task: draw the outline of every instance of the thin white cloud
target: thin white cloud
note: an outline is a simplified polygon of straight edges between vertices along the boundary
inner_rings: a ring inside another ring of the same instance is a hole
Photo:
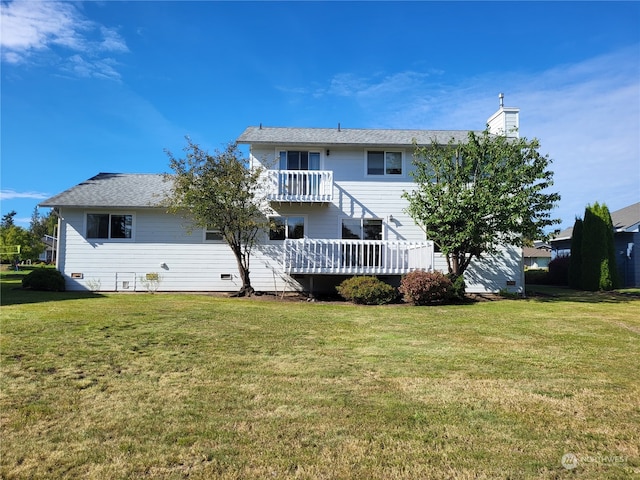
[[[0,192],[0,200],[25,199],[37,199],[39,200],[48,198],[49,196],[48,194],[41,192],[25,191],[27,192],[18,192],[14,190],[10,189],[2,189]]]
[[[112,29],[102,26],[100,26],[100,30],[102,37],[102,39],[99,44],[101,50],[109,52],[120,52],[125,53],[129,51],[125,41],[116,30]]]
[[[71,64],[85,63],[85,68],[69,68],[67,63],[66,70],[74,72],[81,76],[88,76],[108,78],[120,78],[112,64],[114,60],[102,57],[106,53],[112,54],[129,52],[126,43],[117,30],[87,19],[74,3],[59,1],[44,1],[15,0],[3,4],[0,15],[2,30],[0,37],[0,44],[2,48],[2,61],[12,65],[35,61],[37,54],[43,54],[55,50],[61,55],[67,55]]]
[[[106,58],[89,61],[80,55],[77,54],[70,57],[64,65],[63,70],[79,77],[86,78],[92,78],[90,77],[112,79],[116,80],[120,78],[120,74],[115,67],[119,64],[113,58]]]
[[[27,226],[31,224],[31,218],[23,217],[17,217],[19,218],[14,218],[14,224],[20,226]]]

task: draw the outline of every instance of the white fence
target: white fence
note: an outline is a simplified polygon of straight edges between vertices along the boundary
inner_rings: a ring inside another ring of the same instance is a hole
[[[294,274],[389,275],[399,275],[408,273],[414,270],[433,270],[434,260],[434,250],[432,241],[419,242],[360,240],[322,239],[302,239],[298,240],[285,240],[283,264],[285,273]]]

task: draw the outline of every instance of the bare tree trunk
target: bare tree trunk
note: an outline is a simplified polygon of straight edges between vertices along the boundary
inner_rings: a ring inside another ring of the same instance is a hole
[[[251,296],[255,291],[251,285],[250,278],[250,273],[249,269],[245,265],[243,258],[242,253],[239,247],[238,248],[232,247],[232,249],[236,258],[238,269],[242,282],[242,286],[239,291],[232,295],[232,297],[236,297]]]
[[[448,259],[449,273],[456,276],[460,275],[460,261],[459,257],[457,253],[454,253],[450,254],[450,259]]]

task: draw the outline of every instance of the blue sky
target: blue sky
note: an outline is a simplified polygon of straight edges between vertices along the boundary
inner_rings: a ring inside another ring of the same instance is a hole
[[[211,151],[235,139],[248,125],[316,127],[379,128],[481,129],[498,106],[498,92],[505,92],[505,105],[520,107],[520,135],[540,138],[543,152],[552,157],[556,189],[563,197],[555,214],[569,227],[588,203],[603,202],[613,211],[640,200],[640,3],[634,2],[158,2],[70,2],[13,0],[1,2],[1,212],[17,211],[16,222],[26,227],[37,203],[101,172],[168,172],[166,149],[180,155],[185,135]]]

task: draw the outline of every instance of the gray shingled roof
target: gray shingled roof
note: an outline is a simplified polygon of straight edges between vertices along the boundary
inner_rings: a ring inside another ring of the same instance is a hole
[[[551,258],[551,251],[543,248],[528,247],[523,247],[523,257],[528,258]]]
[[[62,207],[66,206],[81,207],[107,207],[111,208],[136,207],[155,207],[160,206],[163,200],[171,189],[171,183],[165,181],[163,174],[134,174],[112,173],[99,173],[99,174],[71,188],[40,203],[43,207]]]
[[[311,145],[374,146],[412,146],[414,139],[421,145],[429,145],[434,140],[442,144],[448,143],[452,138],[457,142],[465,142],[468,136],[468,131],[464,130],[402,130],[386,129],[302,128],[249,126],[238,138],[237,142],[241,144]]]
[[[639,202],[610,213],[615,231],[625,231],[630,228],[634,227],[640,223],[640,202]]]
[[[637,226],[640,222],[640,202],[636,203],[610,213],[614,229],[617,232],[631,231],[631,229],[637,228]],[[559,232],[551,241],[551,242],[572,239],[573,227],[569,227]]]

